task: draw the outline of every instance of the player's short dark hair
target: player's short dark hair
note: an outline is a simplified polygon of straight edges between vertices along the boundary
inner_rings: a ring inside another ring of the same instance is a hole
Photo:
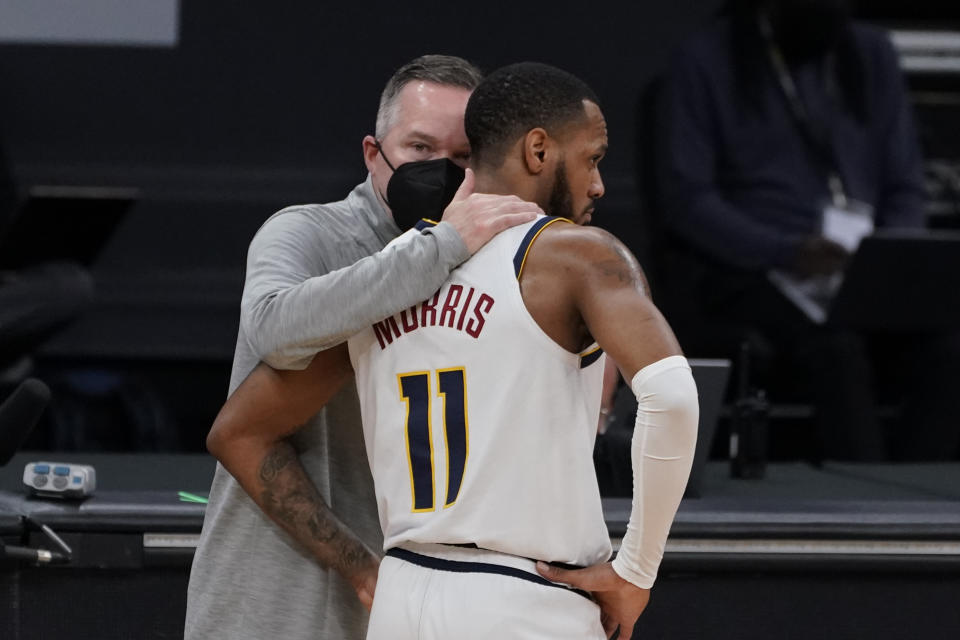
[[[500,166],[509,147],[522,135],[534,128],[541,127],[552,135],[558,135],[558,131],[567,124],[586,118],[583,100],[589,100],[599,105],[599,101],[593,91],[582,81],[568,72],[546,64],[531,62],[523,62],[501,68],[488,75],[475,89],[468,102],[465,115],[465,129],[471,148],[472,165]]]
[[[408,83],[416,81],[426,81],[441,85],[473,90],[481,81],[483,77],[482,73],[475,65],[460,57],[445,55],[431,54],[418,57],[399,68],[388,81],[381,95],[376,122],[376,137],[381,139],[393,125],[396,116],[398,95]]]

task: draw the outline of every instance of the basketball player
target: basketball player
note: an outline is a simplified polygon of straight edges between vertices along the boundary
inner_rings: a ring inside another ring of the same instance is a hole
[[[363,331],[339,347],[320,353],[303,372],[277,372],[260,365],[223,407],[207,444],[228,470],[241,469],[244,458],[290,433],[355,374],[386,552],[378,578],[367,638],[576,638],[629,637],[648,600],[671,523],[686,484],[695,444],[698,409],[694,380],[668,325],[649,299],[640,266],[622,244],[602,230],[569,224],[588,221],[603,190],[598,165],[608,145],[605,121],[592,90],[571,75],[547,65],[524,63],[497,70],[479,85],[468,102],[465,119],[478,192],[518,195],[555,215],[503,232],[455,271],[434,296]],[[632,449],[635,484],[633,511],[619,554],[613,562],[591,458],[598,414],[605,351],[615,359],[637,395],[639,407]],[[256,492],[256,479],[241,475],[238,482]],[[413,235],[407,233],[394,242],[399,251]],[[560,569],[556,564],[588,566],[581,570]]]

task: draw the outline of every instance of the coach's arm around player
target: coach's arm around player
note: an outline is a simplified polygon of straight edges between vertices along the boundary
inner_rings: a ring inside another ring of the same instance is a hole
[[[662,556],[666,539],[688,479],[696,443],[699,406],[695,381],[670,327],[648,296],[645,277],[635,258],[615,237],[599,229],[553,224],[534,245],[522,284],[525,302],[538,322],[559,341],[571,340],[569,346],[576,346],[577,334],[565,328],[580,324],[579,332],[593,337],[611,359],[615,360],[638,398],[638,412],[632,443],[632,460],[634,481],[633,506],[627,532],[615,560],[579,570],[565,570],[540,562],[537,567],[544,577],[592,592],[602,608],[602,621],[609,638],[619,626],[621,639],[630,639],[635,622],[646,607]],[[579,324],[555,312],[564,306],[574,315],[579,314]],[[559,320],[552,329],[548,323],[552,317]],[[536,295],[538,290],[549,291],[549,296]]]
[[[451,271],[475,253],[500,231],[531,220],[541,211],[537,205],[512,196],[475,193],[473,172],[467,167],[464,178],[452,200],[443,211],[439,224],[411,237],[402,251],[388,248],[361,259],[349,266],[312,276],[301,267],[317,260],[318,246],[302,242],[303,229],[280,216],[269,222],[275,230],[272,234],[259,233],[252,242],[247,266],[248,272],[241,308],[241,325],[246,338],[260,359],[276,369],[304,369],[317,352],[335,346],[369,325],[430,297],[443,283]],[[324,247],[329,252],[335,252],[335,245]]]

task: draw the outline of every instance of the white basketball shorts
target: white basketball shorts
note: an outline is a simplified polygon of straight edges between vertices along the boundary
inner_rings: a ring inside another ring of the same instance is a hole
[[[494,637],[522,640],[605,640],[598,605],[585,594],[547,581],[537,573],[534,561],[485,550],[442,545],[422,545],[406,544],[401,548],[391,549],[381,563],[366,640],[489,640]]]

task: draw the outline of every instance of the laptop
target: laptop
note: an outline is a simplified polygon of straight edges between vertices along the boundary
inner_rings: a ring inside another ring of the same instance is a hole
[[[698,389],[700,408],[697,443],[690,475],[684,497],[700,497],[701,493],[704,471],[712,446],[726,391],[731,369],[731,361],[727,359],[688,359]]]
[[[94,263],[132,206],[140,198],[139,190],[131,188],[75,186],[34,186],[29,189],[27,197],[0,238],[0,269],[17,269],[39,263],[54,261],[72,261],[88,267]]]
[[[918,229],[914,230],[881,230],[862,239],[843,276],[824,290],[814,283],[777,271],[772,271],[767,275],[773,285],[814,323],[865,331],[906,331],[911,332],[960,329],[960,232]],[[835,288],[835,293],[829,293],[829,288]]]
[[[829,306],[826,318],[826,324],[864,330],[901,331],[919,331],[960,329],[960,233],[948,231],[906,230],[885,230],[864,238],[852,259],[839,290]]]
[[[700,497],[704,472],[709,457],[726,392],[731,370],[731,361],[727,359],[702,359],[688,358],[698,391],[700,408],[697,443],[690,475],[684,497]],[[637,402],[630,388],[626,385],[620,388],[614,401],[613,413],[618,416],[616,427],[632,432],[636,416]],[[630,460],[629,444],[625,439],[618,446],[620,450],[611,453],[617,457],[616,467],[622,468],[614,481],[613,495],[628,495],[631,487],[627,486],[630,480],[629,473]]]

